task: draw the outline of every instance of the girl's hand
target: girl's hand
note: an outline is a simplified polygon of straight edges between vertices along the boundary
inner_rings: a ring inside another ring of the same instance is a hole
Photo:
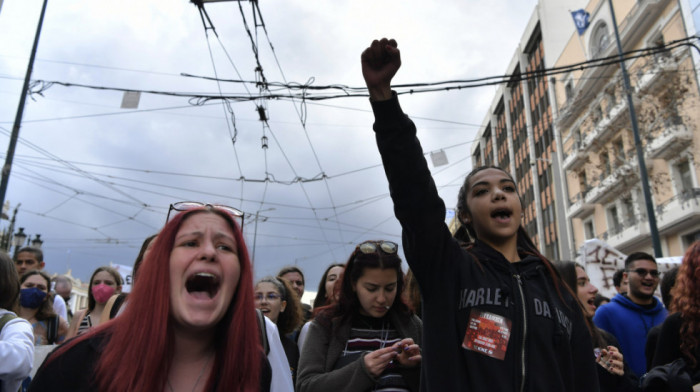
[[[415,367],[421,362],[422,358],[420,348],[411,338],[406,338],[392,346],[397,352],[397,356],[396,358],[401,365],[405,367]]]
[[[392,79],[401,65],[400,51],[398,50],[396,40],[383,38],[380,40],[374,40],[370,46],[364,50],[361,56],[362,72],[371,98],[376,101],[387,100],[391,98],[392,94],[390,86]]]
[[[620,376],[624,376],[624,369],[623,356],[616,347],[612,346],[607,346],[607,348],[601,350],[601,354],[597,357],[596,362],[600,365],[604,367],[607,371],[613,374]]]
[[[384,370],[388,365],[397,355],[396,349],[392,345],[391,347],[387,347],[370,352],[364,356],[365,366],[369,372],[374,378],[379,377]]]

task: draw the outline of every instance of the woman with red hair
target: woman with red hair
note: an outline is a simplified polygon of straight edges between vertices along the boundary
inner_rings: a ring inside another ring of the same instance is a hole
[[[692,374],[700,374],[700,241],[695,241],[686,252],[681,265],[678,271],[675,284],[671,291],[672,300],[670,310],[673,314],[669,315],[662,325],[652,363],[653,367],[670,363],[679,358],[683,358]],[[700,382],[700,380],[693,380],[694,384]]]
[[[269,390],[270,368],[260,343],[253,298],[252,273],[247,251],[240,228],[233,216],[242,217],[241,212],[229,207],[188,203],[171,204],[171,210],[182,211],[166,224],[158,236],[139,272],[139,284],[133,287],[128,306],[120,316],[68,342],[53,353],[39,370],[29,391],[55,390],[146,391],[251,391]]]

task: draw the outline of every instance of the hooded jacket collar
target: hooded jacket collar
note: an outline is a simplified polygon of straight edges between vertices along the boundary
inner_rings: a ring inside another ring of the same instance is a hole
[[[615,302],[627,308],[640,312],[644,314],[653,315],[663,310],[664,309],[662,303],[655,297],[652,298],[654,304],[654,308],[646,308],[633,302],[627,295],[617,294],[611,301]]]

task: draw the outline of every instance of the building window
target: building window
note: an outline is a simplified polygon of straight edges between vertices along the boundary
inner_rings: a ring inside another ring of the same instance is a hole
[[[628,197],[622,198],[622,202],[624,209],[626,217],[626,222],[625,226],[630,226],[636,224],[636,217],[634,203],[632,197]]]
[[[619,166],[625,162],[625,156],[624,145],[621,137],[617,139],[612,142],[613,146],[613,148],[615,155],[615,167]]]
[[[584,228],[584,237],[586,240],[595,238],[595,231],[592,217],[583,222]]]
[[[655,35],[649,43],[648,46],[662,48],[665,44],[665,40],[663,35],[660,31],[657,35]],[[661,51],[654,54],[654,58],[657,62],[662,61],[669,57],[670,52],[666,50],[665,51]]]
[[[566,82],[565,87],[565,94],[567,104],[569,102],[570,102],[574,95],[573,84],[574,83],[570,80]]]
[[[588,189],[588,184],[586,172],[585,168],[578,172],[579,187],[580,185],[581,195],[583,198],[586,194]]]
[[[618,210],[616,204],[608,208],[606,212],[608,224],[608,231],[610,235],[616,235],[622,231],[622,226],[619,215]]]
[[[686,159],[675,165],[675,170],[677,174],[678,183],[677,188],[678,186],[677,193],[683,193],[692,192],[693,188],[693,182],[690,162]]]
[[[688,248],[691,245],[696,241],[700,240],[700,231],[696,231],[682,236],[682,240],[684,249]]]
[[[606,178],[612,174],[612,169],[611,164],[608,153],[606,152],[602,152],[599,157],[600,157],[600,162],[601,168],[600,168],[603,174],[603,178]]]
[[[606,50],[609,45],[610,41],[607,24],[602,22],[596,26],[594,31],[592,35],[591,43],[590,47],[591,47],[592,58],[597,58],[602,57],[603,52]]]

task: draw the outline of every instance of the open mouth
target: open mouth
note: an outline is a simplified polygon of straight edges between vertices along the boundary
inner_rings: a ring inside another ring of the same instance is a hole
[[[595,304],[594,303],[594,298],[592,298],[588,300],[587,303],[590,307],[595,308],[596,308]]]
[[[185,287],[188,293],[198,298],[204,298],[208,297],[210,299],[216,296],[219,290],[220,285],[220,281],[218,277],[210,273],[200,272],[191,276],[186,280]]]
[[[493,210],[491,213],[491,217],[494,218],[501,220],[505,220],[509,219],[512,215],[512,210],[507,208],[500,208]]]

